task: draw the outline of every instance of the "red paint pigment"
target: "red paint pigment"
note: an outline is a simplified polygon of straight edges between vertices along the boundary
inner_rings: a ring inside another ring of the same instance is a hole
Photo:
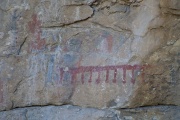
[[[39,21],[36,14],[32,15],[32,21],[29,22],[28,25],[30,31],[33,35],[33,39],[35,39],[35,40],[31,42],[29,49],[29,51],[36,50],[40,50],[44,48],[45,46],[45,39],[41,39],[41,34],[42,32],[40,27],[41,23],[41,21]]]
[[[37,19],[37,15],[35,14],[33,15],[32,16],[32,21],[31,21],[28,23],[29,29],[31,33],[35,34],[36,31],[40,29],[41,22]]]
[[[90,72],[90,78],[88,82],[91,83],[92,81],[92,72]]]
[[[96,81],[97,84],[99,84],[101,80],[100,77],[100,71],[98,71],[98,77]]]
[[[113,83],[116,83],[117,69],[115,69],[114,72],[114,76]],[[106,77],[106,79],[107,79],[107,78]]]
[[[106,73],[106,83],[109,83],[109,70],[107,70]]]
[[[90,77],[88,81],[90,84],[92,81],[92,74],[94,73],[98,73],[98,78],[97,76],[96,82],[98,85],[101,81],[101,77],[100,79],[101,72],[106,71],[106,77],[105,82],[107,83],[111,82],[109,80],[109,72],[110,70],[114,71],[114,76],[112,80],[113,83],[116,83],[117,81],[117,75],[118,71],[116,70],[120,69],[123,70],[123,79],[122,81],[125,85],[126,81],[126,72],[127,70],[131,70],[132,72],[131,83],[134,84],[135,82],[135,70],[143,70],[147,67],[149,66],[146,65],[121,65],[117,66],[89,66],[81,67],[83,66],[76,68],[69,68],[69,70],[67,71],[65,71],[71,74],[71,82],[72,84],[76,83],[77,79],[77,74],[81,74],[81,83],[84,84],[84,73],[87,72],[90,74]],[[62,83],[64,74],[65,72],[62,67],[61,69],[60,67],[60,73],[61,77],[60,79],[60,83]],[[144,73],[142,73],[142,78],[143,80]]]
[[[108,52],[111,52],[112,51],[113,43],[113,37],[110,35],[109,35],[106,40],[107,40],[108,46]]]

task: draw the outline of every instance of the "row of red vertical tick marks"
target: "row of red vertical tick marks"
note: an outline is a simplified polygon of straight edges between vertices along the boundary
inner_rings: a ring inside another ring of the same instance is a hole
[[[84,66],[83,68],[83,66],[76,68],[68,68],[66,71],[64,68],[60,68],[60,84],[62,84],[65,73],[69,73],[71,76],[71,82],[72,84],[76,83],[77,79],[77,75],[80,74],[81,74],[81,83],[84,84],[85,82],[84,77],[84,73],[87,72],[91,75],[90,76],[88,82],[91,83],[92,81],[92,74],[96,72],[97,74],[98,72],[98,79],[97,77],[96,82],[98,85],[101,81],[100,74],[105,71],[106,73],[105,82],[108,83],[110,82],[109,77],[110,71],[114,71],[114,73],[112,81],[114,83],[118,82],[117,81],[117,77],[118,69],[121,69],[123,73],[123,79],[122,81],[125,85],[126,81],[127,76],[126,78],[127,69],[128,70],[130,70],[132,74],[131,77],[131,83],[134,84],[135,82],[135,71],[141,71],[141,75],[143,82],[144,80],[144,72],[143,72],[147,67],[148,69],[149,65],[118,65],[116,66]]]

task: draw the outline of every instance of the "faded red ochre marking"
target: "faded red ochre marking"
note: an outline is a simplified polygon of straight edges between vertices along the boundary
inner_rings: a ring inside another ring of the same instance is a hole
[[[0,80],[0,103],[3,103],[3,81]]]
[[[106,73],[106,83],[110,82],[109,81],[109,70],[107,70]]]
[[[92,81],[92,72],[90,72],[90,78],[88,82],[91,83]]]
[[[114,71],[114,78],[112,80],[113,83],[116,83],[117,81],[117,75],[118,71],[116,70],[121,69],[123,70],[123,79],[122,81],[125,85],[126,81],[126,72],[127,70],[131,70],[132,72],[131,83],[135,84],[135,78],[134,74],[135,70],[143,70],[149,66],[145,65],[120,65],[118,66],[91,66],[81,67],[83,66],[76,68],[69,68],[69,70],[67,71],[65,71],[71,74],[71,83],[73,83],[74,84],[77,80],[77,74],[81,74],[81,81],[83,85],[84,83],[84,73],[86,72],[90,73],[90,77],[88,81],[90,84],[92,81],[92,75],[94,72],[98,73],[98,79],[97,77],[96,82],[98,85],[101,81],[101,80],[100,76],[101,72],[106,71],[106,78],[105,82],[108,83],[109,83],[109,72],[110,70]],[[62,67],[61,69],[60,67],[60,73],[61,77],[60,79],[60,83],[62,83],[64,74],[65,72]],[[144,79],[143,77],[142,79]],[[143,74],[144,76],[144,73]]]
[[[35,34],[36,31],[40,29],[41,22],[37,19],[37,15],[35,14],[33,15],[32,16],[32,21],[31,21],[28,23],[29,29],[31,33]]]
[[[82,59],[83,59],[82,55],[76,64],[77,67],[80,67]]]
[[[99,84],[101,80],[100,77],[100,73],[101,71],[99,69],[98,73],[98,77],[96,81],[97,84]]]
[[[108,35],[107,40],[106,38],[108,45],[108,52],[111,52],[112,51],[113,43],[113,37],[110,35]]]
[[[29,51],[36,50],[40,50],[44,48],[45,46],[45,39],[41,39],[41,31],[40,24],[41,26],[41,21],[39,21],[36,14],[35,13],[32,17],[32,21],[29,22],[28,25],[30,31],[33,35],[33,39],[35,39],[35,40],[31,42],[30,46]]]
[[[114,76],[113,83],[116,83],[117,71],[117,69],[115,69],[114,72]]]

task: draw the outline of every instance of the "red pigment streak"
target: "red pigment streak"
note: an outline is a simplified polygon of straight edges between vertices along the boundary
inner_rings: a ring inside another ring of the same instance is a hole
[[[29,29],[31,33],[35,34],[36,31],[40,29],[40,26],[41,22],[37,19],[37,15],[35,14],[33,15],[32,16],[32,21],[31,21],[28,23]]]
[[[83,59],[82,55],[76,64],[77,67],[80,67],[82,59]]]
[[[86,72],[90,73],[90,77],[88,81],[90,84],[92,81],[92,76],[93,72],[94,72],[98,73],[98,77],[96,81],[96,82],[98,85],[101,81],[100,75],[102,71],[106,71],[106,78],[105,82],[108,83],[109,83],[109,70],[113,70],[114,72],[114,79],[111,81],[114,83],[118,82],[117,81],[117,71],[118,69],[122,69],[123,71],[123,79],[122,81],[125,85],[126,81],[126,72],[127,70],[131,70],[132,71],[132,75],[131,82],[133,85],[135,82],[135,78],[134,74],[135,70],[141,70],[147,68],[145,67],[149,67],[146,65],[121,65],[117,66],[91,66],[81,67],[83,66],[76,68],[69,68],[69,70],[65,72],[67,72],[71,74],[71,83],[75,83],[77,79],[76,78],[77,74],[81,74],[81,81],[83,85],[84,83],[84,73]],[[63,76],[64,72],[62,67],[60,70],[61,80],[59,81],[62,81],[63,80]],[[144,79],[143,77],[142,79]]]
[[[100,71],[98,71],[98,77],[96,81],[97,84],[99,84],[101,79],[100,78]]]
[[[123,70],[123,83],[126,83],[126,67],[124,67]]]
[[[116,83],[117,69],[115,69],[114,72],[114,76],[113,83]]]
[[[106,73],[106,83],[109,83],[109,70],[107,70]]]
[[[90,78],[88,82],[91,83],[92,81],[92,71],[90,71]]]
[[[106,40],[107,40],[108,46],[108,52],[111,52],[112,51],[113,41],[113,37],[110,35],[109,35]]]
[[[0,103],[3,103],[3,81],[0,81]]]
[[[136,69],[132,69],[132,76],[131,81],[134,85],[135,82],[134,73],[135,75],[134,70]]]
[[[72,84],[76,83],[76,79],[77,75],[76,71],[72,71],[71,74],[72,74],[72,78],[71,82]],[[85,78],[80,78],[83,79]],[[84,76],[84,75],[83,74],[83,76]],[[81,77],[82,77],[82,76],[81,75]]]
[[[41,21],[39,21],[36,14],[35,13],[32,17],[32,22],[31,20],[28,24],[30,32],[33,34],[35,41],[33,41],[30,45],[29,51],[34,50],[40,50],[45,47],[45,39],[41,39],[41,31],[40,24],[41,26]]]

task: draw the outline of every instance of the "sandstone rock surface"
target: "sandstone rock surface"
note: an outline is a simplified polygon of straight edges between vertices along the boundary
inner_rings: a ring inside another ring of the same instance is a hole
[[[6,119],[9,114],[17,114],[16,109],[22,107],[25,109],[17,109],[23,115],[25,111],[29,111],[29,120],[38,109],[46,116],[45,111],[50,112],[54,109],[58,109],[60,112],[61,107],[24,108],[26,107],[54,105],[63,105],[68,104],[83,107],[92,107],[95,109],[81,108],[73,107],[71,111],[63,106],[62,109],[66,109],[67,113],[79,109],[84,109],[81,111],[87,111],[85,116],[78,116],[82,119],[97,111],[98,115],[88,119],[97,119],[106,116],[106,111],[97,109],[122,109],[129,109],[134,108],[134,111],[138,111],[136,107],[163,105],[180,106],[180,15],[180,4],[179,0],[39,0],[41,1],[33,0],[1,0],[0,5],[0,102],[0,110],[5,117],[0,119]],[[122,118],[124,119],[139,119],[142,113],[143,116],[146,109],[141,109],[139,116],[133,115],[129,118]],[[121,113],[117,115],[121,117],[102,118],[102,120],[110,119],[115,120],[123,117]],[[149,116],[149,119],[156,114],[156,108],[149,109],[153,114]],[[72,112],[73,116],[69,118],[74,120],[75,113]],[[172,112],[168,111],[169,117]],[[116,116],[118,113],[111,113]],[[55,119],[59,119],[58,114]],[[176,120],[179,116],[174,117]],[[165,106],[162,111],[164,113]],[[50,115],[49,119],[53,119]],[[68,119],[66,115],[64,119]],[[159,119],[166,118],[164,116]],[[13,110],[8,113],[12,108]]]
[[[118,111],[106,109],[102,110],[100,110],[92,108],[83,108],[75,106],[66,105],[64,106],[53,106],[37,107],[19,108],[15,110],[6,111],[4,112],[0,112],[0,119],[3,120],[52,120],[101,120],[153,120],[179,120],[180,118],[180,109],[179,107],[171,106],[166,106],[148,107],[132,109],[126,109]]]

